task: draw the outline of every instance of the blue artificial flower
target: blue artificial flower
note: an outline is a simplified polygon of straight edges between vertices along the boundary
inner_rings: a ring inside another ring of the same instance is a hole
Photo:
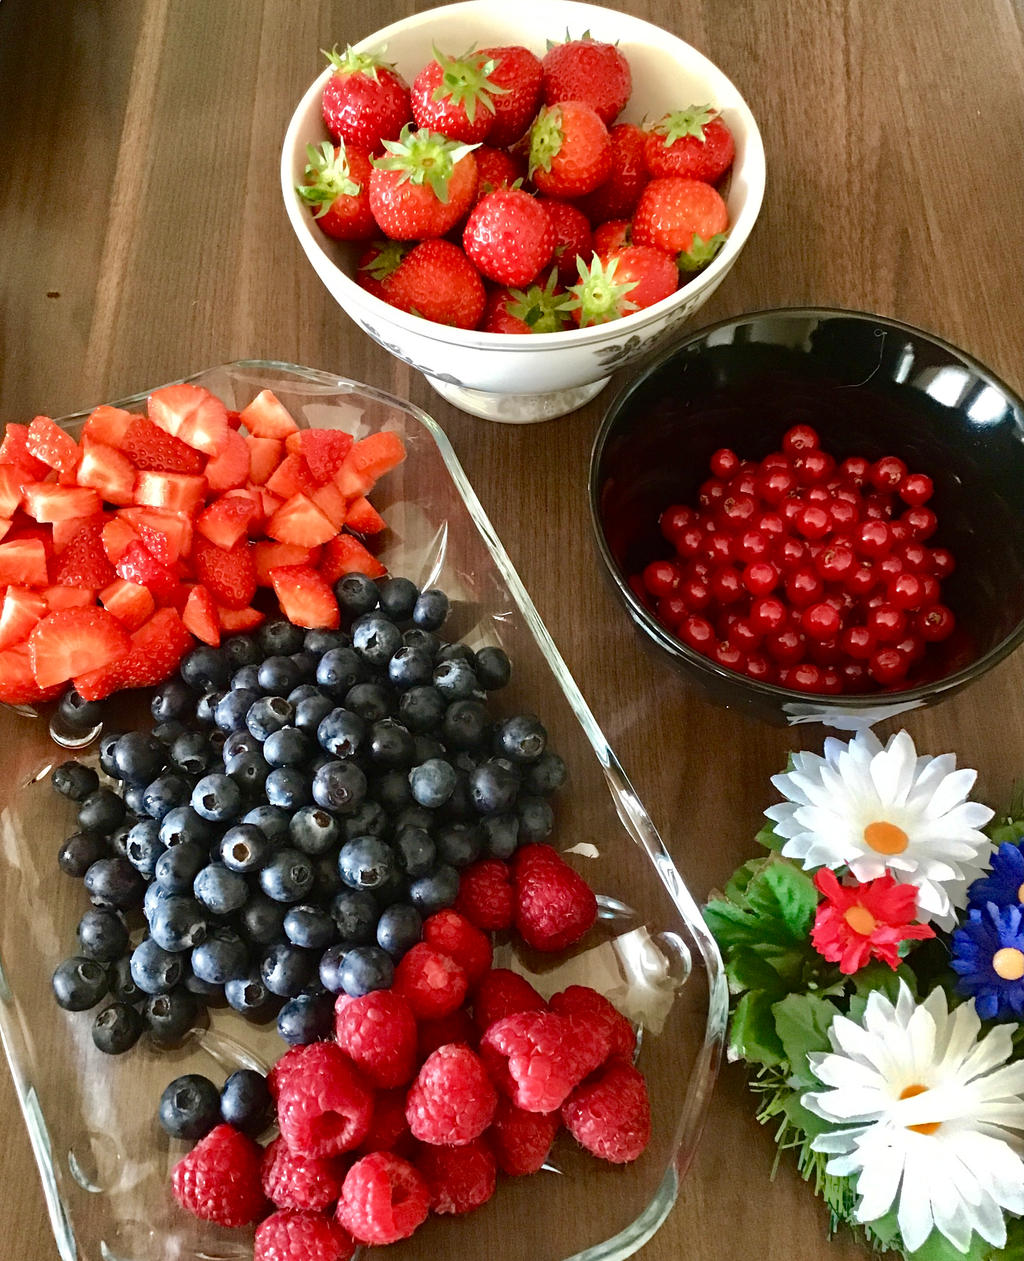
[[[951,968],[959,974],[957,992],[974,998],[977,1012],[982,1019],[1009,1020],[1024,1017],[1024,912],[1020,904],[1001,907],[992,901],[982,909],[971,909],[967,923],[953,932]]]
[[[989,875],[975,880],[968,889],[968,901],[970,909],[983,909],[990,902],[1000,907],[1019,906],[1024,899],[1024,849],[1019,843],[1003,842],[992,856],[991,871]]]

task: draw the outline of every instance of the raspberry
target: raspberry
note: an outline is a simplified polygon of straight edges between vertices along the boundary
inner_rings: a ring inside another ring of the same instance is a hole
[[[373,1093],[359,1076],[346,1055],[335,1043],[315,1042],[301,1048],[304,1053],[278,1083],[277,1111],[280,1131],[290,1150],[300,1155],[324,1158],[336,1155],[358,1146],[368,1131],[372,1117]]]
[[[573,1088],[605,1060],[608,1050],[607,1037],[599,1023],[583,1017],[565,1017],[550,1011],[526,1011],[500,1019],[488,1029],[481,1040],[480,1054],[492,1080],[518,1107],[531,1112],[550,1112],[561,1106]]]
[[[650,1106],[644,1077],[635,1067],[620,1060],[612,1060],[596,1075],[576,1088],[562,1107],[562,1118],[566,1127],[581,1145],[596,1156],[614,1163],[624,1163],[634,1160],[643,1152],[650,1138],[651,1123]]]
[[[498,968],[488,973],[477,988],[473,998],[474,1023],[481,1034],[499,1019],[517,1012],[532,1010],[545,1010],[547,1005],[542,996],[524,977],[507,969]]]
[[[426,1180],[430,1191],[432,1212],[439,1214],[462,1214],[479,1207],[492,1197],[495,1189],[497,1168],[495,1156],[484,1140],[478,1138],[468,1145],[457,1147],[424,1146],[416,1157],[416,1165]]]
[[[337,1210],[338,1222],[358,1240],[370,1244],[388,1244],[410,1236],[426,1218],[429,1211],[430,1195],[426,1180],[409,1162],[389,1152],[377,1152],[364,1157],[353,1165],[346,1176]]]
[[[504,1173],[519,1176],[537,1172],[545,1162],[561,1124],[558,1112],[544,1114],[522,1110],[506,1098],[500,1098],[489,1135],[498,1166]]]
[[[561,951],[578,942],[597,919],[597,899],[584,879],[563,861],[551,846],[537,844],[524,846],[514,855],[513,872],[516,899],[515,927],[528,946],[547,952]]]
[[[443,1045],[458,1043],[463,1043],[475,1050],[478,1039],[476,1027],[465,1008],[461,1008],[447,1016],[436,1020],[422,1021],[418,1027],[418,1054],[420,1063],[426,1060],[431,1053]]]
[[[459,1146],[467,1144],[484,1132],[491,1121],[497,1104],[497,1094],[481,1060],[471,1049],[463,1045],[449,1045],[438,1048],[424,1063],[407,1097],[406,1114],[413,1136],[425,1143]]]
[[[468,985],[471,990],[490,969],[492,961],[491,943],[485,934],[465,917],[454,910],[444,909],[424,920],[421,940],[455,960],[465,971]]]
[[[260,1172],[263,1153],[259,1145],[230,1125],[219,1124],[176,1164],[172,1172],[172,1191],[182,1207],[199,1218],[228,1227],[239,1227],[255,1221],[265,1213],[267,1205],[261,1185]]]
[[[255,1235],[253,1261],[349,1261],[355,1250],[355,1242],[341,1225],[319,1212],[303,1211],[278,1211],[266,1218],[257,1228]]]
[[[587,986],[573,985],[552,996],[549,1006],[560,1015],[579,1015],[584,1014],[597,1018],[606,1028],[609,1040],[609,1055],[631,1061],[636,1051],[636,1035],[632,1025],[604,996]]]
[[[292,1047],[287,1051],[272,1065],[267,1074],[266,1078],[268,1089],[272,1098],[276,1101],[281,1084],[287,1075],[296,1067],[302,1063],[306,1052],[306,1045],[297,1045]]]
[[[433,1019],[447,1015],[461,1006],[467,993],[468,985],[464,969],[452,958],[424,942],[420,942],[407,951],[395,969],[393,990],[405,997],[417,1019]]]
[[[514,918],[515,899],[511,875],[507,864],[496,858],[487,858],[470,865],[460,873],[459,891],[454,908],[478,928],[486,932],[506,930],[512,926]]]
[[[409,1127],[405,1112],[407,1091],[403,1088],[378,1092],[375,1099],[373,1116],[369,1130],[359,1146],[359,1154],[363,1155],[378,1151],[392,1151],[409,1145],[402,1141],[409,1138]]]
[[[261,1177],[263,1190],[269,1200],[279,1209],[322,1210],[338,1198],[345,1171],[342,1162],[337,1159],[320,1159],[292,1154],[282,1138],[276,1138],[268,1145],[263,1156]]]
[[[386,990],[376,990],[359,997],[340,996],[336,1004],[335,1031],[338,1044],[370,1082],[384,1090],[407,1084],[414,1077],[417,1061],[417,1029],[415,1017],[408,1003],[400,994]]]

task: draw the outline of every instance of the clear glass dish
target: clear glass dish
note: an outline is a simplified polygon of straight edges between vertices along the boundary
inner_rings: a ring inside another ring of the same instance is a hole
[[[569,768],[570,782],[555,796],[555,842],[600,894],[599,924],[570,957],[549,964],[499,945],[495,962],[524,971],[545,995],[574,982],[588,982],[609,995],[641,1028],[638,1064],[648,1080],[654,1121],[652,1143],[636,1164],[619,1168],[595,1160],[562,1134],[547,1169],[529,1178],[502,1179],[491,1202],[466,1218],[430,1220],[412,1239],[389,1250],[397,1261],[435,1256],[452,1247],[467,1261],[501,1257],[506,1261],[609,1261],[635,1253],[665,1221],[695,1150],[721,1053],[727,1017],[727,991],[720,956],[684,883],[530,600],[442,431],[424,412],[381,391],[324,373],[286,364],[251,361],[226,365],[190,377],[239,409],[262,388],[271,388],[302,424],[344,428],[357,436],[392,428],[406,442],[408,460],[382,480],[373,497],[389,526],[379,554],[392,572],[448,591],[454,610],[445,630],[474,646],[499,643],[513,659],[513,681],[492,703],[498,713],[537,712]],[[212,1228],[185,1215],[169,1193],[169,1172],[187,1146],[167,1138],[155,1122],[156,1103],[167,1081],[184,1072],[202,1072],[219,1082],[237,1066],[267,1067],[286,1049],[273,1026],[253,1026],[229,1008],[211,1010],[209,1025],[176,1049],[160,1049],[144,1038],[123,1057],[104,1056],[91,1044],[92,1013],[65,1013],[53,1002],[49,978],[58,961],[75,952],[75,927],[87,904],[84,888],[57,868],[57,849],[74,827],[74,808],[47,783],[50,769],[69,755],[51,741],[45,722],[5,708],[0,715],[5,767],[0,836],[0,1032],[37,1160],[59,1252],[64,1261],[226,1261],[251,1255],[252,1232]],[[149,714],[139,697],[126,697],[126,716]],[[61,421],[72,431],[81,415]],[[142,394],[119,404],[134,407]]]

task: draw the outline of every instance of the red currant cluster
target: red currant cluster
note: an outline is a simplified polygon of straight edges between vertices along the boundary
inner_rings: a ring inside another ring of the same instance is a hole
[[[940,585],[956,564],[949,549],[925,545],[937,527],[936,514],[926,505],[933,492],[932,480],[891,454],[874,461],[855,455],[839,463],[819,446],[819,435],[802,423],[785,432],[780,450],[755,463],[724,447],[711,455],[711,477],[700,486],[697,506],[671,505],[660,516],[661,533],[676,550],[675,559],[656,560],[630,579],[631,588],[672,634],[721,665],[761,681],[802,691],[829,695],[862,693],[904,684],[931,644],[948,638],[955,626],[954,614],[940,600]]]

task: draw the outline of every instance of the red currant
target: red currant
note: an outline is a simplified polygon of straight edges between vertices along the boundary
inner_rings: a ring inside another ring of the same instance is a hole
[[[833,528],[837,530],[845,530],[854,526],[859,519],[860,515],[858,508],[852,503],[844,499],[834,498],[830,504],[828,509]]]
[[[917,573],[922,573],[928,570],[930,563],[929,553],[923,544],[911,539],[900,544],[896,550],[896,554],[902,559],[906,571]]]
[[[688,576],[683,578],[678,589],[678,595],[684,602],[688,610],[692,612],[699,612],[708,608],[711,602],[711,591],[707,582],[696,576]]]
[[[789,613],[783,602],[776,597],[767,597],[752,601],[749,616],[751,623],[762,635],[776,633],[782,630],[787,624],[789,620]]]
[[[713,567],[728,563],[731,559],[731,537],[724,532],[716,531],[705,536],[701,554]]]
[[[745,671],[749,677],[758,681],[769,683],[774,682],[776,675],[775,669],[766,656],[760,653],[751,653],[747,659]]]
[[[710,587],[713,599],[722,605],[732,604],[742,599],[745,595],[745,591],[739,571],[730,565],[723,565],[713,571],[710,580]]]
[[[690,647],[700,652],[707,654],[715,641],[715,633],[711,624],[705,619],[694,614],[690,614],[680,625],[678,631],[679,638]]]
[[[867,660],[875,650],[877,643],[875,636],[871,629],[865,625],[847,627],[841,633],[839,639],[840,646],[844,653],[852,660],[859,661]]]
[[[779,579],[779,573],[775,566],[766,561],[757,561],[747,566],[742,575],[743,584],[749,593],[755,597],[767,595],[777,586]]]
[[[669,542],[675,546],[684,533],[697,522],[697,512],[692,508],[685,505],[672,505],[664,510],[659,519],[659,525],[662,535]]]
[[[786,533],[786,523],[777,512],[762,513],[757,519],[754,524],[757,531],[766,535],[772,541],[777,541],[779,537]]]
[[[903,635],[907,622],[905,611],[890,604],[886,603],[871,609],[867,615],[865,623],[880,644],[894,643]]]
[[[880,685],[887,686],[901,682],[905,677],[909,668],[909,664],[903,654],[893,647],[880,648],[874,653],[869,662],[868,669],[870,674]]]
[[[710,469],[714,477],[721,479],[729,479],[740,469],[740,459],[734,451],[728,448],[721,448],[713,453],[710,460]]]
[[[713,507],[724,497],[726,490],[726,483],[720,479],[714,478],[709,478],[700,486],[698,494],[698,502],[701,507],[708,508]]]
[[[926,650],[926,644],[920,636],[912,633],[908,633],[893,645],[897,650],[903,654],[911,666],[921,659],[924,655]]]
[[[833,666],[839,664],[843,657],[838,639],[832,639],[821,641],[811,639],[808,643],[808,654],[811,660],[816,664],[824,666]]]
[[[839,672],[842,684],[842,691],[846,694],[857,694],[868,690],[869,677],[866,665],[860,661],[852,660],[845,663],[839,668]]]
[[[757,512],[757,503],[750,494],[736,494],[729,492],[717,505],[716,520],[722,528],[732,533],[746,529]]]
[[[912,537],[920,541],[926,540],[933,534],[938,524],[936,514],[926,506],[908,508],[902,515],[902,519],[907,525],[910,530]]]
[[[643,571],[643,581],[647,591],[652,595],[659,598],[673,595],[678,587],[681,576],[679,568],[675,562],[668,560],[657,560],[648,564]]]
[[[819,602],[806,606],[801,616],[801,626],[806,635],[811,639],[821,642],[833,639],[840,630],[841,620],[839,613],[829,603]]]
[[[868,563],[861,563],[852,568],[845,580],[846,589],[854,596],[860,598],[866,597],[872,590],[879,580],[875,567]]]
[[[757,473],[752,469],[746,468],[737,473],[728,483],[729,492],[735,494],[743,494],[753,496],[757,496]]]
[[[718,664],[735,671],[742,671],[745,660],[745,654],[733,644],[727,641],[721,641],[714,646],[710,655]]]
[[[951,635],[955,627],[955,619],[953,613],[948,607],[938,604],[933,604],[918,611],[916,619],[916,628],[921,637],[927,642],[941,642]]]
[[[808,661],[794,666],[789,675],[788,686],[796,690],[807,692],[815,692],[820,691],[822,672],[819,667]]]
[[[794,570],[806,562],[807,554],[804,542],[786,535],[775,548],[775,562],[780,569],[787,572]]]
[[[763,502],[770,505],[777,505],[792,492],[796,485],[796,480],[788,467],[764,470],[758,475],[756,492]]]
[[[705,535],[703,530],[699,525],[693,524],[686,527],[673,542],[680,557],[687,558],[694,557],[700,552],[705,540]]]
[[[921,575],[923,588],[922,597],[922,605],[929,605],[937,603],[940,595],[940,584],[937,578],[929,574]]]
[[[834,460],[825,452],[816,448],[798,454],[794,459],[793,464],[794,470],[798,483],[805,486],[812,486],[825,480],[831,473],[834,467]]]
[[[779,507],[779,512],[785,522],[790,525],[794,524],[798,516],[802,513],[804,506],[802,499],[795,495],[791,495],[782,501]]]
[[[674,631],[689,612],[687,604],[679,594],[665,597],[658,601],[656,612],[658,620],[669,629]]]
[[[828,544],[818,555],[815,559],[815,567],[820,577],[827,582],[843,582],[852,570],[855,563],[855,556],[852,549],[832,542]]]
[[[821,599],[824,591],[822,582],[815,570],[808,565],[802,565],[790,573],[785,580],[785,592],[791,604],[798,608],[802,608]]]
[[[898,556],[893,554],[889,554],[878,560],[876,568],[880,581],[888,582],[893,580],[903,573],[904,567],[902,559]]]
[[[921,507],[931,498],[934,488],[932,479],[925,474],[919,473],[905,475],[898,488],[898,493],[905,503],[912,507]]]
[[[907,467],[903,460],[890,454],[879,459],[871,466],[868,477],[871,484],[879,490],[892,491],[898,488],[907,474]]]
[[[843,679],[838,669],[832,668],[826,668],[822,670],[819,691],[824,694],[831,695],[840,695],[843,691]]]
[[[768,636],[765,641],[765,647],[770,657],[774,659],[779,665],[794,665],[803,659],[805,650],[805,643],[802,635],[794,629],[784,629],[776,634]]]
[[[797,424],[784,433],[781,444],[783,452],[792,455],[814,449],[819,446],[819,437],[817,433],[811,426],[804,424]]]
[[[923,585],[920,578],[916,574],[904,572],[891,580],[887,585],[887,596],[891,604],[903,610],[913,610],[920,606],[923,595]]]
[[[877,493],[870,493],[863,498],[862,517],[866,519],[879,520],[889,520],[892,516],[892,501],[889,495]]]
[[[821,539],[829,532],[831,521],[830,514],[823,506],[811,503],[804,506],[794,522],[796,529],[803,537],[816,540]]]
[[[859,488],[866,484],[871,466],[870,461],[863,457],[855,457],[844,459],[839,467],[839,472],[842,479],[847,485]]]
[[[928,561],[932,573],[940,582],[946,580],[955,570],[955,559],[950,549],[939,547],[932,549]]]
[[[877,559],[887,554],[891,548],[891,537],[888,525],[883,520],[867,520],[861,522],[854,533],[854,547],[861,556]]]
[[[771,542],[769,536],[761,530],[755,529],[750,529],[745,531],[734,540],[733,547],[733,553],[736,560],[748,564],[767,559],[771,550]]]
[[[729,629],[727,636],[730,642],[747,654],[759,647],[762,639],[762,634],[756,629],[748,618],[739,617],[733,623]]]

